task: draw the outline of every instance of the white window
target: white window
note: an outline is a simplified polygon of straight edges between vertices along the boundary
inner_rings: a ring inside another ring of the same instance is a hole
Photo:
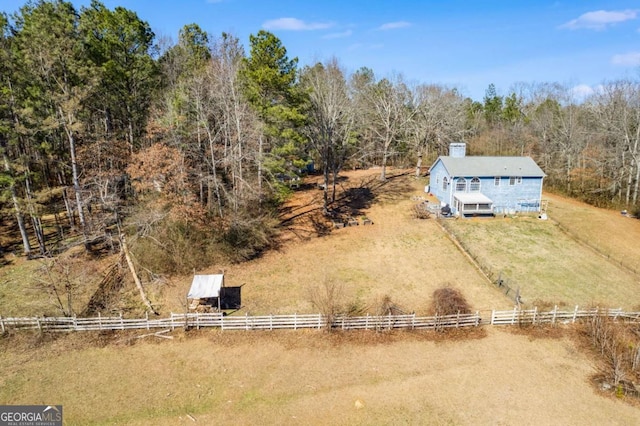
[[[470,185],[470,191],[472,192],[476,192],[480,191],[480,179],[476,177],[475,177],[471,180]]]
[[[442,187],[443,191],[447,191],[448,181],[447,177],[445,176],[443,179],[443,185]]]
[[[512,185],[521,184],[522,182],[522,177],[518,176],[517,177],[513,176],[512,176],[508,179],[510,179],[509,184]]]
[[[465,192],[466,190],[466,180],[463,178],[458,178],[456,182],[456,186],[455,188],[456,192]]]
[[[499,176],[494,178],[494,185],[496,186],[500,186],[500,183],[501,179]]]

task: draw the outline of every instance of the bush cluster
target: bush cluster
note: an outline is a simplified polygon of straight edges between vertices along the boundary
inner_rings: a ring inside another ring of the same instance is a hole
[[[467,314],[471,313],[471,307],[460,290],[448,286],[446,287],[440,288],[434,291],[431,303],[428,309],[429,315],[444,315]]]

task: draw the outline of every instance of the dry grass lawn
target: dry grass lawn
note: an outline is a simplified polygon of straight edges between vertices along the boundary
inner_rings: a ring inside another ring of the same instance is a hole
[[[342,184],[358,187],[365,184],[373,187],[374,200],[365,208],[357,210],[373,221],[373,225],[361,225],[332,230],[330,234],[316,238],[308,216],[301,216],[283,231],[281,236],[286,242],[280,250],[268,253],[264,257],[239,265],[219,265],[199,273],[216,273],[224,269],[226,286],[243,285],[242,291],[244,311],[252,314],[317,312],[309,301],[309,289],[328,281],[343,283],[345,300],[365,306],[375,306],[383,296],[388,296],[408,312],[424,312],[435,289],[445,285],[450,285],[461,289],[474,309],[509,308],[513,304],[490,284],[452,243],[435,220],[415,220],[412,209],[415,202],[410,198],[423,195],[424,182],[403,174],[382,185],[370,171],[351,172],[347,181]],[[293,199],[293,215],[313,208],[318,215],[322,191],[312,190]],[[164,294],[170,310],[180,310],[191,278],[187,276]]]
[[[453,336],[432,332],[360,332],[328,334],[322,331],[260,332],[173,332],[173,341],[156,338],[131,339],[145,332],[109,335],[78,333],[54,337],[22,334],[0,337],[0,404],[62,404],[67,425],[111,424],[160,425],[216,423],[318,425],[412,424],[439,425],[637,424],[640,408],[600,394],[591,384],[595,364],[568,330],[540,338],[487,327]],[[223,268],[227,285],[243,285],[243,314],[315,312],[308,298],[309,289],[329,281],[344,284],[344,300],[371,308],[385,295],[408,311],[425,312],[434,290],[448,283],[461,290],[474,309],[511,308],[514,304],[489,282],[452,243],[436,221],[414,219],[412,197],[423,196],[424,180],[398,175],[382,186],[367,170],[347,173],[343,189],[367,187],[372,193],[350,207],[372,219],[374,224],[332,230],[319,214],[320,190],[301,191],[282,212],[285,222],[280,249],[243,265],[215,265],[198,273],[216,273]],[[571,304],[597,302],[638,304],[638,279],[632,269],[640,260],[631,250],[640,232],[640,222],[550,196],[549,221],[526,218],[458,221],[450,222],[481,262],[503,272],[522,285],[524,298]],[[167,284],[148,288],[163,313],[182,310],[191,277],[175,277]],[[573,239],[573,233],[598,244],[605,257]],[[0,301],[0,315],[10,302],[8,290]]]
[[[636,220],[623,216],[619,212],[593,207],[581,202],[552,194],[544,194],[549,201],[549,213],[551,218],[560,224],[562,228],[583,243],[592,247],[611,262],[616,263],[635,272],[640,274],[640,253],[637,244],[640,233],[640,220]]]
[[[535,217],[527,217],[468,220],[458,220],[454,222],[447,222],[447,226],[463,241],[465,246],[484,267],[492,271],[494,277],[501,277],[514,289],[519,287],[524,304],[531,306],[549,307],[555,305],[572,307],[576,304],[581,306],[620,307],[631,310],[640,306],[640,275],[626,268],[586,246],[563,231],[556,221],[553,213],[557,207],[553,207],[549,213],[550,220],[540,220]],[[612,222],[619,221],[634,226],[639,224],[633,219],[613,217]],[[631,228],[624,236],[628,238],[632,232]],[[559,217],[557,221],[565,221],[565,217]],[[602,227],[598,232],[604,232]]]
[[[125,335],[106,345],[78,342],[88,335],[68,335],[33,349],[23,337],[0,342],[0,402],[6,404],[63,404],[66,423],[70,425],[108,424],[161,425],[192,424],[194,419],[200,424],[310,424],[314,425],[401,424],[511,425],[516,424],[635,424],[640,416],[640,409],[601,395],[590,385],[591,364],[569,337],[535,339],[494,328],[465,339],[443,340],[433,333],[396,333],[392,334],[356,333],[329,335],[318,331],[267,333],[206,332],[189,336],[177,333],[176,340],[155,342],[148,338],[133,345],[117,344]]]

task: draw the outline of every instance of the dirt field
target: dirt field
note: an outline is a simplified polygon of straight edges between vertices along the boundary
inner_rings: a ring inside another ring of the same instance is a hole
[[[172,341],[153,337],[134,339],[144,332],[109,336],[81,333],[53,337],[24,334],[0,337],[0,404],[63,404],[66,424],[104,424],[163,425],[232,422],[242,424],[336,424],[340,425],[379,424],[473,425],[550,424],[635,424],[640,416],[640,408],[600,394],[590,381],[596,367],[570,333],[550,332],[548,337],[535,338],[502,329],[485,327],[467,336],[447,337],[435,332],[360,333],[330,334],[320,331],[272,332],[174,332]],[[344,299],[372,308],[384,294],[408,311],[424,312],[434,289],[448,283],[460,289],[475,309],[512,308],[514,303],[489,282],[451,242],[435,220],[415,220],[411,209],[426,183],[407,176],[392,178],[385,186],[371,180],[371,170],[349,173],[342,187],[368,187],[371,192],[347,205],[359,216],[364,214],[375,223],[332,230],[319,214],[320,190],[301,191],[283,211],[286,221],[280,250],[242,265],[215,265],[198,273],[225,271],[227,285],[243,285],[243,314],[315,312],[308,298],[309,289],[328,281],[344,283]],[[635,272],[606,259],[622,257],[631,266],[640,260],[631,250],[640,233],[640,222],[549,195],[549,221],[514,220],[506,233],[497,229],[502,220],[456,222],[467,235],[486,242],[484,261],[518,276],[521,267],[507,261],[500,243],[512,244],[507,236],[516,232],[537,248],[535,258],[511,246],[509,251],[533,270],[544,261],[559,275],[566,265],[540,257],[545,250],[557,257],[578,258],[565,283],[575,290],[584,277],[603,269],[611,279],[606,283],[633,305],[637,296]],[[179,277],[162,286],[148,288],[164,313],[182,310],[191,277]],[[566,300],[573,297],[548,284],[549,279],[535,285],[542,297]],[[591,241],[605,241],[598,247],[611,253],[604,257],[574,240],[573,232]],[[595,298],[586,292],[575,297]]]
[[[66,424],[129,424],[146,425],[201,424],[317,424],[346,425],[369,424],[484,425],[595,424],[634,425],[640,417],[640,410],[617,400],[601,396],[589,383],[589,376],[594,372],[590,362],[568,337],[535,339],[491,328],[486,336],[452,341],[432,341],[433,334],[407,333],[386,334],[362,333],[329,336],[321,332],[243,333],[207,332],[187,337],[178,333],[175,340],[154,342],[148,338],[133,345],[111,343],[104,346],[98,342],[80,343],[81,335],[71,335],[37,348],[21,347],[28,342],[17,343],[1,342],[0,402],[4,404],[63,404]]]

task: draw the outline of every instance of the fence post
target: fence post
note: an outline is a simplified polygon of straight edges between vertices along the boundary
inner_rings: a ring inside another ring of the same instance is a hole
[[[297,330],[297,313],[294,313],[294,330]]]
[[[388,318],[388,329],[390,330],[392,329],[391,316],[391,311],[389,311]]]
[[[3,334],[5,333],[5,327],[4,322],[1,316],[0,317],[0,327]]]
[[[516,316],[517,310],[517,306],[514,307],[514,308],[511,324],[514,325],[515,323]]]
[[[575,323],[577,317],[578,305],[575,305],[574,312],[572,320],[572,323]]]
[[[174,315],[172,311],[170,314],[170,322],[171,330],[173,331],[175,329],[174,322]]]
[[[148,331],[150,328],[149,324],[149,320],[148,311],[146,311],[145,313],[146,323],[146,327]]]
[[[557,310],[557,305],[554,305],[554,308],[552,318],[552,324],[555,324],[556,320]]]
[[[98,320],[99,330],[102,330],[101,315],[100,311],[99,313],[98,311]]]
[[[74,314],[73,321],[73,327],[74,331],[77,331],[77,318]]]
[[[36,317],[36,321],[37,323],[38,329],[41,333],[42,330],[42,327],[41,322],[39,317]]]
[[[249,330],[248,315],[248,311],[245,315],[245,329],[246,331]]]
[[[477,328],[480,324],[480,320],[479,311],[476,311],[475,325]]]
[[[416,316],[415,311],[412,316],[412,330],[415,329]]]
[[[456,328],[459,328],[459,321],[460,315],[460,311],[458,310],[456,318]]]
[[[494,325],[495,310],[492,310],[491,315],[491,320],[490,324],[493,325]]]
[[[365,329],[368,330],[369,328],[369,313],[367,313],[365,321]]]
[[[533,325],[537,324],[536,323],[537,310],[537,306],[534,307],[533,320]]]

